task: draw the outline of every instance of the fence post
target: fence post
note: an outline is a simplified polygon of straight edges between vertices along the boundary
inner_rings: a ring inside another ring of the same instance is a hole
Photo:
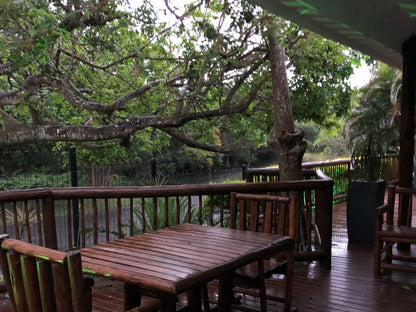
[[[151,160],[151,174],[152,178],[155,178],[156,176],[157,167],[156,163],[156,159],[152,157]]]
[[[77,165],[76,152],[76,148],[72,146],[69,151],[69,159],[71,174],[71,186],[74,187],[78,187]],[[73,228],[73,239],[74,245],[75,247],[79,246],[78,241],[79,220],[79,216],[78,199],[74,199],[72,200]]]
[[[248,165],[244,164],[242,166],[242,180],[245,180],[246,178],[246,172],[247,166]]]

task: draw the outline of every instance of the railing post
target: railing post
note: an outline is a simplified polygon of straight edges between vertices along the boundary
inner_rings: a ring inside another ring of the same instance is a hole
[[[45,246],[54,249],[58,249],[57,238],[56,225],[55,214],[54,199],[50,193],[44,200],[43,205],[43,221],[45,240]]]
[[[232,194],[235,194],[235,192],[232,192],[230,195],[230,228],[232,229],[236,229],[236,205],[235,196]]]
[[[328,269],[331,269],[331,258],[332,236],[332,228],[333,206],[333,181],[328,187],[321,189],[317,189],[315,192],[316,207],[315,208],[315,222],[319,230],[321,238],[321,248],[325,255],[324,260],[320,261],[321,266]]]
[[[79,246],[78,240],[79,222],[79,210],[78,199],[73,199],[72,202],[72,211],[73,219],[72,217],[73,227],[73,243],[75,247]],[[78,187],[77,165],[76,152],[76,151],[75,147],[71,147],[69,151],[69,157],[71,173],[71,186],[74,187]]]
[[[246,169],[245,171],[245,175],[246,181],[247,183],[254,182],[253,180],[254,174]]]
[[[246,172],[247,166],[248,165],[244,164],[242,166],[242,180],[245,180],[246,178]]]

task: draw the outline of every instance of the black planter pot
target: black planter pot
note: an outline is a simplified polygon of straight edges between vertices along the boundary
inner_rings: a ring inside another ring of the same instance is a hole
[[[381,180],[372,182],[364,181],[352,181],[349,183],[347,197],[347,219],[348,239],[352,241],[359,241],[363,242],[374,243],[374,211],[376,207],[381,206],[384,202],[384,197],[386,185],[386,181]]]

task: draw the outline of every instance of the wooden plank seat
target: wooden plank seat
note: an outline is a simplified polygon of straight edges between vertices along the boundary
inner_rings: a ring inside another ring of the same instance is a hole
[[[70,311],[83,312],[92,311],[92,293],[93,279],[83,277],[80,251],[63,252],[10,238],[6,234],[0,236],[0,263],[10,300],[15,311],[19,312],[30,311],[36,312],[40,311],[49,312],[57,311],[62,312]],[[152,305],[148,308],[144,306],[129,310],[133,312],[157,311],[158,307],[152,300]]]
[[[294,246],[295,245],[291,245],[283,252],[276,255],[245,266],[235,271],[234,280],[236,288],[240,291],[246,289],[245,292],[249,294],[254,293],[249,289],[258,289],[258,294],[260,298],[261,311],[267,311],[267,299],[284,303],[284,311],[291,311]],[[231,193],[231,207],[237,207],[238,215],[238,224],[237,228],[241,230],[258,231],[270,234],[276,234],[294,237],[296,206],[296,197],[287,197],[267,195],[235,193]],[[265,280],[275,274],[282,274],[285,278],[285,288],[283,296],[272,296],[267,294]],[[239,309],[237,304],[233,307]]]
[[[379,275],[382,270],[393,270],[416,273],[416,255],[412,254],[411,248],[407,250],[401,250],[396,246],[399,244],[409,244],[410,246],[416,244],[416,227],[411,226],[412,215],[411,214],[412,195],[415,190],[411,189],[401,189],[400,194],[406,194],[411,196],[407,198],[409,207],[405,225],[399,225],[400,219],[398,217],[398,224],[394,224],[394,211],[396,190],[393,186],[388,189],[388,203],[375,209],[375,235],[374,258],[374,275]],[[401,199],[399,203],[398,213],[400,214],[400,207]]]

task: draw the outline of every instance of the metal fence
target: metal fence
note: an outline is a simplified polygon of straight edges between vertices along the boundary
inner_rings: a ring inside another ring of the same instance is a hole
[[[122,162],[99,166],[94,164],[77,162],[75,154],[70,151],[58,152],[45,151],[42,158],[38,156],[42,152],[29,150],[0,151],[0,190],[8,190],[47,187],[94,186],[130,186],[159,185],[166,184],[170,185],[222,183],[226,181],[235,181],[242,180],[242,169],[238,168],[194,171],[167,174],[163,173],[164,164],[151,160],[140,163],[126,163]]]
[[[183,172],[167,175],[163,173],[164,163],[157,163],[154,159],[141,163],[117,163],[105,166],[100,166],[83,163],[76,164],[75,154],[68,151],[54,154],[47,150],[43,153],[43,157],[39,157],[39,152],[34,153],[30,150],[0,152],[0,190],[8,190],[47,187],[92,186],[127,186],[162,185],[203,184],[231,182],[235,182],[244,180],[245,167],[222,170],[210,170],[195,172]],[[304,169],[320,169],[335,182],[334,191],[334,196],[344,198],[351,175],[351,167],[350,160],[346,160],[321,162],[303,164]],[[398,180],[398,154],[387,155],[383,160],[383,169],[380,176],[388,182]]]

